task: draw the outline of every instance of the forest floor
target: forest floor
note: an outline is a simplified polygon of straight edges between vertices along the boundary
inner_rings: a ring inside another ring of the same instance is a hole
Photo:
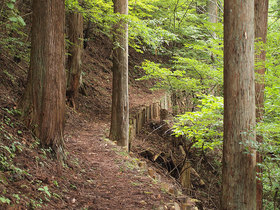
[[[28,67],[25,63],[15,63],[11,57],[0,53],[0,108],[1,127],[0,132],[1,141],[0,150],[0,209],[110,209],[114,210],[123,209],[180,209],[179,205],[187,200],[194,205],[193,209],[218,209],[219,191],[218,180],[219,172],[210,164],[211,160],[203,161],[200,155],[195,156],[192,162],[199,162],[200,171],[206,171],[202,176],[206,181],[207,187],[196,186],[192,187],[191,197],[184,195],[184,191],[176,179],[170,175],[167,171],[141,156],[141,152],[151,148],[161,151],[168,150],[170,143],[152,130],[148,125],[136,138],[132,148],[132,152],[128,153],[108,139],[110,124],[111,86],[112,80],[111,65],[111,43],[104,37],[98,33],[89,45],[83,57],[83,90],[79,95],[75,110],[67,106],[67,112],[65,134],[65,148],[67,159],[64,164],[58,164],[49,149],[43,149],[38,145],[38,141],[32,137],[32,133],[20,121],[17,109],[17,103],[23,93]],[[150,104],[160,99],[164,93],[163,91],[150,91],[153,81],[134,81],[144,74],[138,67],[145,58],[153,59],[158,62],[168,62],[168,58],[155,56],[147,53],[139,54],[131,50],[129,67],[130,81],[129,89],[130,93],[130,104],[131,112],[137,110],[140,106]]]

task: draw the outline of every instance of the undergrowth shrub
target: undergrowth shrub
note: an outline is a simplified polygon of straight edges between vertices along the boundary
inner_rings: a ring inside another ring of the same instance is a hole
[[[199,148],[203,150],[208,148],[213,149],[218,146],[222,145],[223,131],[223,97],[217,97],[209,95],[203,95],[198,97],[202,98],[199,100],[198,111],[190,112],[186,112],[185,114],[177,116],[175,120],[176,123],[174,124],[173,129],[174,134],[176,137],[183,136],[188,143],[194,147]]]

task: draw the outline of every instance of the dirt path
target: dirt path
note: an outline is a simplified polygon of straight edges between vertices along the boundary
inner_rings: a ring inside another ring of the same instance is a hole
[[[75,155],[80,159],[85,174],[83,176],[87,179],[87,183],[75,183],[78,185],[83,184],[83,186],[77,186],[79,189],[74,197],[70,198],[71,207],[68,203],[68,209],[86,208],[89,209],[110,209],[114,210],[123,209],[158,209],[172,202],[172,196],[163,192],[160,188],[160,184],[147,175],[146,170],[138,166],[139,160],[131,157],[120,148],[105,138],[108,132],[109,126],[105,121],[100,121],[89,124],[84,124],[82,130],[72,129],[68,136],[66,143],[69,151]]]

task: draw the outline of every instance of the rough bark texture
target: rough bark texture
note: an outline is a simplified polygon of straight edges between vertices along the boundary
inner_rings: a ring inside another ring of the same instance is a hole
[[[217,23],[218,21],[218,11],[217,0],[209,0],[208,3],[208,8],[209,22],[213,23]]]
[[[266,51],[262,50],[260,53],[256,53],[255,58],[258,64],[261,63],[261,66],[258,65],[256,71],[257,75],[256,76],[256,82],[255,86],[256,94],[256,118],[257,122],[258,122],[262,121],[264,113],[264,91],[265,85],[264,83],[265,67]],[[267,33],[268,11],[268,0],[255,0],[255,39],[257,42],[260,41],[264,43],[266,43]],[[257,180],[257,210],[261,210],[263,205],[262,204],[262,196],[263,188],[261,180]],[[257,154],[257,162],[260,163],[262,162],[262,158],[261,155]],[[258,142],[262,142],[263,138],[260,134],[259,136],[258,134],[257,139]],[[257,172],[261,174],[261,168],[257,167]]]
[[[63,149],[64,115],[65,111],[66,79],[65,71],[64,28],[64,19],[65,9],[64,0],[33,0],[32,9],[33,13],[32,20],[32,29],[31,48],[30,67],[27,87],[21,105],[25,117],[28,123],[34,130],[35,135],[39,138],[43,146],[52,147],[58,155],[62,155]]]
[[[75,99],[77,95],[80,84],[81,70],[81,65],[82,63],[81,58],[83,50],[83,17],[81,13],[73,12],[71,12],[69,16],[69,41],[71,42],[71,46],[69,52],[70,54],[68,58],[67,68],[68,70],[67,96],[68,100],[73,107],[75,108]]]
[[[224,95],[225,99],[224,122],[224,136],[223,159],[222,194],[221,206],[223,210],[252,210],[256,209],[256,151],[250,147],[250,142],[255,140],[255,105],[254,50],[254,1],[248,0],[225,0],[224,25]]]
[[[126,20],[120,20],[120,22],[116,25],[114,33],[114,41],[115,45],[113,51],[113,68],[112,66],[113,74],[113,83],[112,104],[111,123],[110,136],[110,140],[117,141],[118,145],[125,146],[128,150],[129,128],[129,109],[128,86],[128,26]],[[128,0],[114,0],[114,12],[127,15],[128,13]]]

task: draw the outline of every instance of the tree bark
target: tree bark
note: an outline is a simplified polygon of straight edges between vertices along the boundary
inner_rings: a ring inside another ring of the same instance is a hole
[[[218,21],[218,11],[217,0],[209,0],[208,3],[208,10],[209,22],[213,23],[217,23]]]
[[[262,49],[255,54],[255,58],[258,64],[262,63],[260,67],[259,64],[256,69],[257,77],[255,85],[256,97],[256,118],[257,122],[261,122],[263,120],[264,112],[264,95],[265,83],[264,79],[265,73],[265,67],[266,51]],[[268,16],[268,0],[255,0],[255,38],[256,42],[261,42],[266,43],[267,34]],[[257,210],[261,210],[263,205],[262,204],[262,196],[263,188],[261,180],[257,180]],[[257,135],[257,141],[262,144],[263,139],[262,135]],[[262,164],[262,159],[261,155],[257,153],[257,162]],[[261,174],[262,172],[261,168],[257,166],[257,173]]]
[[[226,210],[252,210],[256,209],[256,154],[255,150],[251,145],[256,141],[255,132],[255,105],[254,50],[254,1],[248,0],[225,0],[224,9],[224,78],[224,130],[223,163],[222,190],[221,209]]]
[[[20,104],[25,118],[29,126],[33,128],[35,134],[40,140],[42,145],[46,147],[52,147],[60,159],[63,154],[63,140],[64,124],[65,102],[66,89],[65,58],[64,32],[65,6],[64,0],[33,0],[32,9],[33,13],[32,20],[30,69],[29,71],[27,88],[26,88],[24,96]]]
[[[81,13],[75,12],[70,12],[69,21],[69,41],[71,42],[71,46],[69,52],[70,54],[68,58],[67,68],[68,70],[67,94],[68,101],[69,101],[71,106],[75,108],[75,100],[80,86],[81,68],[82,61],[81,60],[83,49],[83,17]]]
[[[112,66],[113,74],[113,83],[112,102],[111,123],[110,136],[110,140],[117,141],[118,145],[125,146],[128,150],[129,128],[129,108],[128,85],[128,26],[127,21],[121,18],[119,22],[116,24],[114,32],[114,41],[115,45],[113,51],[113,68]],[[114,0],[114,12],[126,15],[128,14],[128,0]]]

